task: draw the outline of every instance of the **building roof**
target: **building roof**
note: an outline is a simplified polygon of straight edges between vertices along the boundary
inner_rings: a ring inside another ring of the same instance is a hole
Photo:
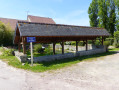
[[[55,23],[52,18],[42,17],[36,16],[28,15],[27,20],[30,22],[35,22],[42,23],[46,23],[55,24]]]
[[[14,31],[16,27],[16,23],[19,21],[22,21],[33,22],[46,23],[48,23],[55,24],[55,23],[52,18],[41,17],[28,15],[28,16],[27,20],[22,20],[14,19],[4,18],[0,18],[0,22],[1,20],[5,25],[8,24],[10,25],[13,31]]]
[[[107,31],[106,29],[93,27],[77,26],[70,25],[54,24],[39,23],[27,22],[21,22],[19,21],[17,25],[17,27],[15,33],[14,43],[18,43],[19,42],[21,37],[36,37],[37,39],[37,41],[45,43],[48,42],[53,42],[68,41],[74,41],[78,40],[76,41],[85,40],[94,40],[95,38],[103,36],[103,37],[110,36],[110,35]]]
[[[17,20],[17,19],[0,18],[0,21],[3,22],[6,26],[8,23],[11,27],[14,32],[15,28],[16,28],[16,24],[18,21],[23,21],[23,20]],[[25,21],[25,20],[24,21]]]
[[[108,30],[101,28],[89,27],[77,26],[69,25],[53,24],[37,23],[27,23],[26,21],[26,24],[22,23],[21,24],[20,22],[18,27],[20,31],[20,35],[23,36],[107,36],[111,35],[106,31]]]

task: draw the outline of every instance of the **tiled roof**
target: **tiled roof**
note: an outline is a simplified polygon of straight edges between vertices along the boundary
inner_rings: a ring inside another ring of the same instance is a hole
[[[29,22],[33,22],[44,23],[56,24],[52,18],[42,17],[36,16],[28,15],[27,19]]]
[[[18,25],[19,23],[18,27],[20,31],[20,36],[108,36],[110,35],[107,31],[106,29],[93,27],[76,26],[70,25],[53,24],[38,23],[26,22],[19,22]]]
[[[12,19],[4,18],[0,18],[0,22],[1,21],[6,24],[9,24],[11,27],[13,31],[14,31],[16,27],[16,23],[19,21],[23,21],[34,22],[45,23],[49,23],[54,24],[56,23],[52,20],[54,19],[49,18],[41,17],[28,15],[28,18],[30,19],[26,20],[22,20]]]
[[[17,20],[17,19],[0,18],[0,21],[2,21],[4,24],[9,24],[11,26],[12,30],[14,31],[16,27],[16,24],[18,21],[23,21],[23,20]],[[25,20],[24,21],[25,21]]]

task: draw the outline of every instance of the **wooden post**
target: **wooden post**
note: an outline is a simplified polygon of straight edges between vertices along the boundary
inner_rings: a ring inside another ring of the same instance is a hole
[[[26,54],[26,50],[25,39],[26,38],[22,37],[23,49],[23,54]]]
[[[104,45],[104,39],[102,35],[102,45]]]
[[[21,47],[21,45],[19,41],[18,46],[18,50],[20,53]]]
[[[78,41],[76,41],[76,52],[78,52]]]
[[[88,40],[86,38],[86,52],[88,49]]]
[[[92,40],[92,44],[95,44],[95,42],[96,41]]]
[[[64,40],[62,43],[62,54],[64,54]]]
[[[55,47],[56,43],[53,43],[53,55],[55,55]]]

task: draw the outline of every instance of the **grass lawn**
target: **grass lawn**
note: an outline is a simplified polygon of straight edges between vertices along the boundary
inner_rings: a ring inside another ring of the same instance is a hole
[[[48,49],[50,48],[46,48],[46,49],[43,53],[39,53],[35,52],[33,54],[34,57],[44,56],[49,55],[53,55],[53,48]],[[60,50],[58,49],[57,49],[55,50],[56,54],[61,54],[62,52],[61,48]],[[28,57],[31,57],[31,54],[29,50],[26,52],[26,53]],[[65,54],[66,53],[70,52],[68,50],[64,50]]]
[[[98,54],[94,55],[86,56],[79,57],[68,59],[58,60],[49,62],[45,62],[38,64],[34,64],[33,68],[32,66],[31,68],[30,64],[26,63],[25,65],[22,65],[22,63],[20,63],[18,59],[14,56],[6,56],[0,55],[0,59],[6,62],[10,65],[14,67],[27,70],[35,72],[42,72],[50,70],[55,70],[60,69],[66,67],[68,67],[75,64],[80,63],[78,62],[89,60],[87,61],[92,60],[94,60],[99,57],[103,57],[109,55],[111,55],[117,52],[114,51],[119,51],[119,48],[113,48],[115,49],[110,49],[109,52],[105,53]]]

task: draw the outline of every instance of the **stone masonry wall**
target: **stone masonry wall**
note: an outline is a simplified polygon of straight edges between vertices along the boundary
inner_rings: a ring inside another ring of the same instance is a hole
[[[80,51],[76,53],[68,53],[55,55],[43,56],[38,57],[34,57],[34,63],[39,63],[43,61],[49,61],[58,60],[70,58],[81,56],[91,55],[95,54],[102,53],[106,52],[106,50],[104,46],[98,46],[98,48],[94,47],[93,48],[92,50],[84,51]],[[27,55],[24,55],[23,53],[16,51],[15,50],[15,55],[20,61],[21,62],[23,63],[27,61],[30,62],[30,59],[27,59]]]
[[[99,48],[101,49],[96,49],[85,51],[80,51],[76,53],[68,53],[55,55],[45,56],[38,57],[34,57],[34,62],[36,63],[37,62],[38,63],[44,61],[48,61],[59,60],[63,59],[76,57],[80,56],[91,55],[95,54],[102,53],[106,52],[106,49],[104,48]]]
[[[21,52],[16,51],[14,52],[16,57],[17,57],[20,62],[25,63],[27,60],[27,55],[25,55]]]

